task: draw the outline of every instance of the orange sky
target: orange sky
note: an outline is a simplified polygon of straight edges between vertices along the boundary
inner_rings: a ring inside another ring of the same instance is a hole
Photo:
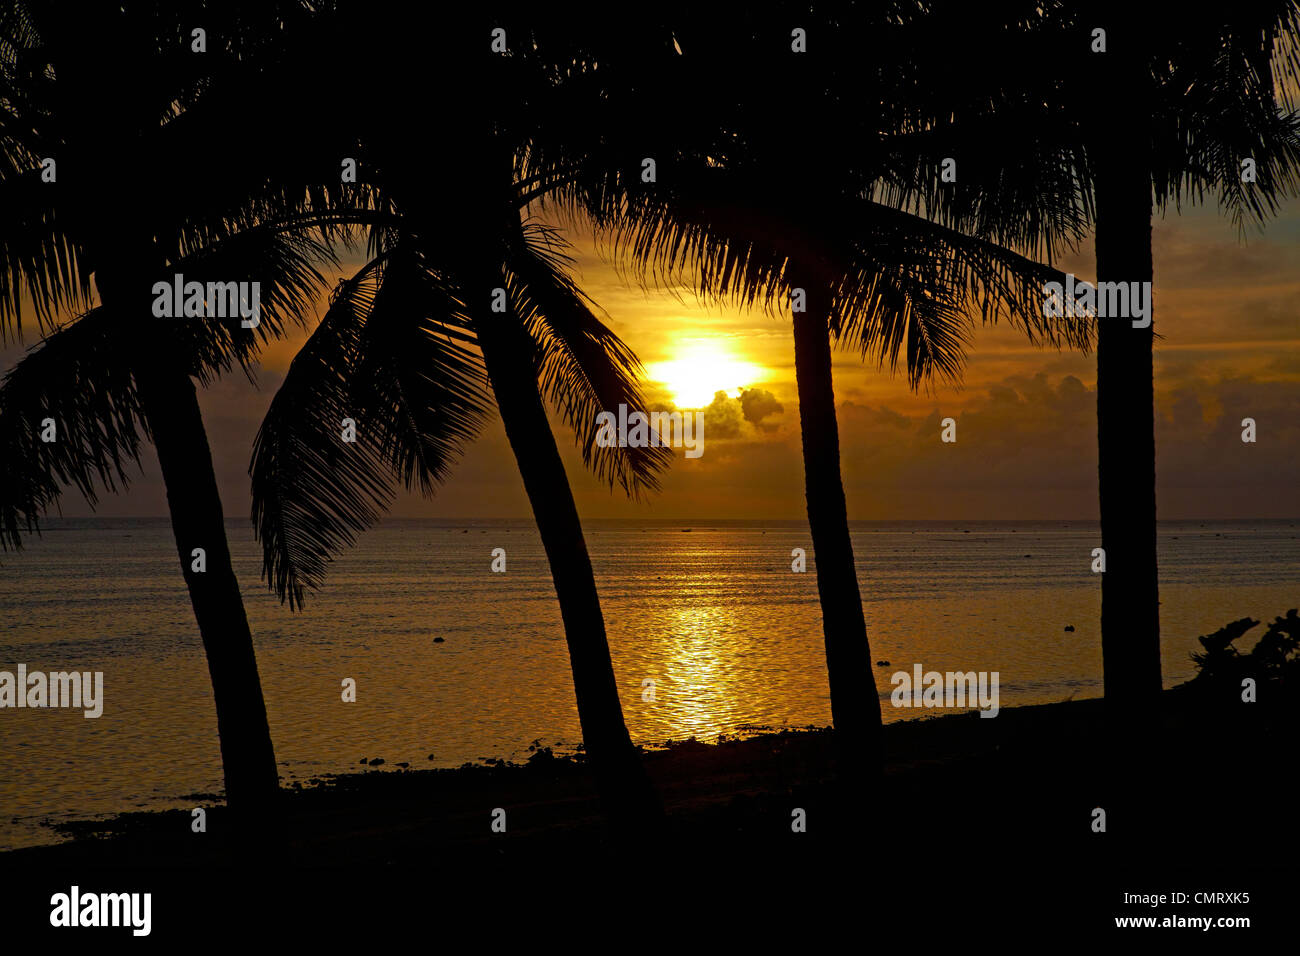
[[[1193,210],[1155,222],[1156,379],[1159,506],[1162,517],[1292,517],[1300,512],[1300,212],[1294,203],[1261,234],[1253,230],[1242,244],[1228,221],[1211,210]],[[1012,329],[990,328],[975,332],[963,385],[913,393],[903,379],[863,364],[855,353],[836,353],[835,380],[849,517],[861,519],[1021,519],[1090,518],[1096,515],[1095,358],[1030,347]],[[608,314],[610,323],[654,372],[668,362],[676,382],[646,384],[650,401],[673,401],[675,390],[729,393],[706,409],[704,455],[690,461],[679,451],[660,495],[638,505],[611,494],[584,473],[569,432],[557,425],[582,514],[592,517],[703,518],[800,518],[804,511],[790,320],[731,308],[704,308],[688,293],[681,299],[631,288],[600,258],[590,239],[576,237],[577,267],[583,287]],[[259,418],[305,332],[265,352],[259,392],[237,376],[220,383],[201,398],[228,515],[248,514],[247,459]],[[526,517],[530,511],[499,421],[493,421],[434,501],[402,496],[394,513],[405,516]],[[151,456],[145,477],[126,495],[102,499],[99,513],[117,515],[165,514],[165,501]],[[1083,278],[1095,278],[1091,243],[1059,265]],[[759,389],[761,417],[748,421],[737,397],[740,388]],[[939,419],[950,416],[958,421],[957,443],[939,442]],[[1241,418],[1255,417],[1260,437],[1254,446],[1240,442]],[[64,500],[65,514],[88,513],[75,493]],[[19,350],[0,352],[0,366],[8,369]],[[695,381],[683,377],[693,366],[710,370]]]

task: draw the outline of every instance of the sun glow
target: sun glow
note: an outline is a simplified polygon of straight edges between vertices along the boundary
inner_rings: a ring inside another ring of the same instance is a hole
[[[764,379],[766,370],[762,367],[739,358],[723,342],[716,339],[692,339],[679,345],[676,359],[649,364],[647,370],[649,378],[669,391],[673,402],[678,408],[687,409],[703,408],[709,405],[717,391],[733,392],[737,389],[751,386]]]

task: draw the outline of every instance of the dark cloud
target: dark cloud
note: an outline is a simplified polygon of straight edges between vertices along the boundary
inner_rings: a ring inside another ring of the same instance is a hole
[[[1300,421],[1295,412],[1300,406],[1300,382],[1260,381],[1244,375],[1214,382],[1200,381],[1179,390],[1161,408],[1156,427],[1158,488],[1163,492],[1162,506],[1178,513],[1216,515],[1289,517],[1300,513],[1300,460],[1294,452],[1300,445]],[[1256,442],[1244,443],[1242,420],[1250,418],[1256,423]]]
[[[842,462],[851,514],[864,518],[1092,518],[1097,508],[1096,391],[1072,375],[1055,381],[1040,375],[1009,377],[959,407],[940,406],[909,418],[886,410],[847,405],[840,411]],[[1158,499],[1162,517],[1288,517],[1300,513],[1300,463],[1293,450],[1300,445],[1300,383],[1263,380],[1244,375],[1217,380],[1193,379],[1159,396],[1156,426]],[[942,419],[956,420],[956,443],[941,442]],[[1242,443],[1243,418],[1256,420],[1257,442]]]
[[[724,391],[716,391],[712,402],[703,410],[707,440],[732,440],[752,438],[772,435],[780,429],[781,422],[764,422],[765,417],[783,415],[784,407],[771,392],[760,388],[741,389],[739,397],[731,397]]]
[[[784,407],[771,392],[758,388],[742,389],[739,399],[744,418],[760,430],[770,432],[779,427],[778,423],[763,423],[762,419],[771,415],[781,415],[784,411]]]
[[[735,439],[741,437],[744,417],[741,401],[730,397],[723,391],[717,391],[712,402],[704,411],[706,441],[721,439]]]

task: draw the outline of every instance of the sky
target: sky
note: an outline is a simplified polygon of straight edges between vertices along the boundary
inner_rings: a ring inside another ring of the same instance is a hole
[[[1162,519],[1296,517],[1300,510],[1300,203],[1293,201],[1261,232],[1249,226],[1244,237],[1214,208],[1187,209],[1154,221],[1158,512]],[[850,520],[1020,520],[1097,518],[1095,356],[1034,347],[1008,327],[977,327],[972,335],[962,381],[910,390],[905,377],[864,362],[855,351],[836,351],[834,373],[843,473]],[[634,503],[585,473],[570,430],[551,415],[583,517],[646,519],[797,519],[806,515],[790,317],[701,304],[689,292],[645,291],[618,276],[588,236],[572,234],[579,282],[646,366],[648,401],[705,408],[703,455],[689,460],[679,448],[659,494]],[[266,350],[255,389],[238,373],[199,393],[227,517],[249,514],[248,457],[260,419],[307,331]],[[432,500],[402,493],[391,512],[399,517],[526,518],[532,514],[500,421],[494,418]],[[103,497],[93,513],[74,490],[61,500],[64,515],[165,516],[165,495],[151,448],[141,476],[126,494]],[[1083,279],[1096,279],[1091,240],[1057,265]],[[940,442],[941,419],[955,418],[957,441]],[[1257,442],[1243,443],[1241,419],[1256,419]],[[10,368],[23,348],[0,348],[0,370]]]

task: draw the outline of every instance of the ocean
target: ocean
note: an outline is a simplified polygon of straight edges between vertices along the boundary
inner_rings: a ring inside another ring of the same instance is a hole
[[[483,759],[526,759],[532,744],[569,752],[581,739],[558,608],[538,534],[529,522],[388,520],[340,558],[304,612],[292,613],[260,582],[261,559],[248,521],[229,521],[228,530],[253,632],[282,783],[360,769],[362,760],[384,759],[382,770],[455,766]],[[79,709],[0,709],[0,850],[59,839],[41,821],[89,818],[128,810],[194,806],[223,787],[215,717],[203,652],[166,520],[160,519],[54,519],[23,553],[0,555],[0,671],[103,671],[103,716],[86,720]],[[805,522],[664,522],[596,521],[585,524],[629,730],[641,744],[752,733],[762,728],[828,726],[830,716],[815,572],[792,572],[792,548],[812,549]],[[937,713],[891,707],[889,674],[910,669],[999,672],[1001,707],[1101,696],[1100,576],[1090,571],[1098,530],[1089,522],[861,522],[852,529],[873,660],[886,721]],[[1166,687],[1190,678],[1197,637],[1245,615],[1268,621],[1300,603],[1300,520],[1171,522],[1160,528],[1162,652]],[[506,549],[506,573],[490,571],[494,548]],[[342,702],[341,682],[356,680],[357,702]],[[642,700],[646,679],[654,681],[654,701]],[[1241,642],[1252,647],[1264,625]]]

